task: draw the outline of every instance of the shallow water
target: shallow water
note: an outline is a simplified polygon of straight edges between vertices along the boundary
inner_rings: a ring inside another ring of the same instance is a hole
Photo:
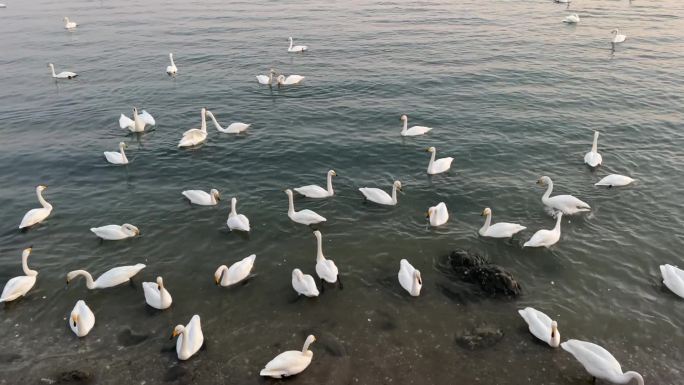
[[[661,287],[659,264],[683,264],[682,147],[684,4],[678,1],[576,1],[570,8],[547,1],[432,1],[262,2],[57,2],[11,2],[0,13],[0,165],[0,224],[0,283],[20,273],[20,249],[35,245],[29,264],[41,273],[29,296],[0,310],[0,384],[38,383],[66,370],[80,369],[94,374],[96,384],[243,384],[270,383],[257,373],[279,351],[300,348],[307,334],[316,333],[313,364],[289,384],[585,384],[590,378],[569,354],[540,344],[530,335],[515,309],[533,305],[558,320],[562,337],[589,340],[608,348],[627,370],[641,371],[648,384],[680,384],[684,373],[684,301]],[[295,266],[314,274],[315,240],[309,229],[288,220],[285,188],[323,182],[328,168],[337,170],[335,198],[321,201],[298,199],[295,205],[324,214],[324,252],[341,268],[344,290],[329,288],[317,299],[295,301],[289,274]],[[443,255],[456,248],[477,250],[515,274],[525,291],[517,301],[480,297],[471,285],[453,281],[443,273]],[[592,204],[592,213],[563,219],[562,241],[550,250],[523,250],[519,245],[536,230],[554,226],[539,200],[543,192],[534,182],[541,174],[553,177],[557,193],[571,193]],[[131,285],[88,292],[82,278],[64,289],[66,271],[83,267],[97,275],[111,267],[141,262],[148,265]],[[246,135],[219,134],[210,124],[208,143],[187,152],[175,147],[182,132],[199,124],[200,107],[208,106],[221,122],[242,121],[254,124]],[[188,322],[193,313],[201,316],[207,347],[195,357],[179,364],[169,337],[175,324]],[[214,286],[212,275],[218,265],[232,263],[252,253],[257,255],[253,278],[230,290]],[[511,242],[479,239],[480,213],[487,206],[494,210],[494,221],[520,222],[529,229]],[[493,347],[470,352],[455,344],[455,335],[484,323],[502,329],[505,337]],[[26,233],[16,231],[24,212],[36,206],[34,186],[48,183],[46,198],[56,206],[48,221]],[[158,313],[145,306],[140,282],[162,275],[175,301],[171,309]],[[395,178],[405,186],[395,209],[363,204],[357,187],[389,187]],[[139,136],[125,135],[116,122],[135,105],[156,116],[157,129]],[[96,327],[79,341],[65,323],[76,300],[84,298],[96,315]],[[125,221],[140,227],[141,238],[101,244],[88,228]],[[307,76],[304,85],[280,90],[257,86],[253,76],[271,68]],[[422,271],[425,286],[419,298],[409,298],[395,280],[401,257]],[[239,198],[238,208],[253,224],[249,238],[229,233],[225,225],[231,195]],[[219,188],[224,199],[218,207],[190,207],[180,194],[181,190]],[[426,146],[437,146],[438,155],[455,157],[451,172],[428,178]],[[424,211],[443,200],[452,215],[447,226],[434,231],[426,226]],[[601,131],[599,146],[605,165],[593,173],[581,163],[595,129]],[[631,175],[639,182],[623,189],[599,189],[592,184],[611,172]],[[399,135],[401,113],[409,114],[409,123],[435,127],[428,136],[403,140]],[[130,164],[125,167],[108,166],[101,154],[127,141]],[[47,63],[80,73],[76,80],[56,83],[48,76]],[[613,27],[620,27],[629,38],[612,53],[608,44]],[[286,54],[289,35],[312,49],[304,55]],[[180,75],[173,80],[164,74],[168,52],[174,52]],[[581,14],[582,24],[568,27],[559,21],[572,10]],[[81,24],[73,33],[61,29],[65,14]]]

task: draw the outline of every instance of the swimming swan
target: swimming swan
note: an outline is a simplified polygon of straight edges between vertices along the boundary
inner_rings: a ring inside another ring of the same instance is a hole
[[[408,119],[407,115],[402,115],[399,119],[403,121],[403,127],[400,133],[402,137],[403,136],[417,136],[425,134],[433,129],[431,127],[417,126],[413,126],[407,129],[408,123]]]
[[[219,191],[215,189],[211,189],[209,193],[201,190],[186,190],[181,193],[190,201],[190,202],[194,204],[206,206],[210,206],[217,205],[220,199],[220,195]]]
[[[500,238],[509,238],[523,230],[527,228],[521,225],[512,223],[501,222],[491,225],[492,212],[490,208],[485,208],[481,215],[486,217],[484,225],[480,228],[478,232],[481,236],[485,237]]]
[[[430,147],[425,151],[431,153],[431,157],[427,169],[427,174],[433,175],[445,172],[449,170],[454,158],[448,157],[442,158],[435,160],[436,155],[436,151],[435,147]]]
[[[178,147],[191,147],[196,146],[202,143],[206,140],[207,136],[206,119],[206,108],[201,108],[201,126],[199,129],[195,128],[186,131],[179,142]]]
[[[77,276],[84,276],[86,280],[86,285],[88,289],[99,289],[113,287],[123,283],[127,282],[147,265],[142,264],[135,264],[137,265],[115,267],[100,275],[97,280],[93,281],[91,274],[84,270],[76,270],[72,271],[67,274],[67,284]]]
[[[557,322],[550,319],[547,315],[542,312],[530,307],[525,307],[527,308],[518,311],[520,315],[525,321],[528,324],[529,330],[534,336],[548,344],[550,346],[556,348],[560,346],[560,334],[557,327]]]
[[[422,280],[420,271],[414,268],[405,258],[400,261],[400,269],[398,275],[398,279],[401,285],[405,290],[409,292],[411,296],[419,296],[422,285]]]
[[[245,215],[236,213],[236,206],[237,200],[234,196],[231,200],[231,210],[228,217],[227,221],[227,225],[231,231],[237,230],[241,231],[250,232],[250,223],[248,219]]]
[[[402,186],[400,181],[394,181],[392,188],[391,196],[381,189],[364,187],[358,190],[364,195],[365,199],[378,204],[387,205],[395,205],[398,203],[397,198],[397,190],[402,192]]]
[[[557,217],[555,227],[551,230],[542,229],[537,231],[522,247],[544,247],[548,248],[558,242],[560,238],[561,234],[561,221],[563,214],[561,211],[556,214]]]
[[[171,53],[169,53],[169,57],[171,64],[172,65],[167,66],[166,71],[166,73],[170,76],[176,75],[178,71],[173,59],[173,54]]]
[[[45,185],[40,185],[36,187],[36,193],[38,200],[42,207],[43,208],[38,208],[29,210],[24,216],[19,226],[19,229],[24,229],[32,226],[41,222],[47,218],[50,214],[53,208],[54,207],[43,198],[42,193],[48,187]]]
[[[28,258],[32,250],[32,246],[23,250],[22,255],[22,269],[25,275],[11,278],[6,284],[0,296],[0,303],[5,302],[9,302],[26,295],[29,290],[34,286],[37,278],[38,272],[29,268],[28,265]]]
[[[270,69],[269,74],[268,76],[264,75],[256,75],[257,80],[259,84],[263,85],[267,85],[271,86],[273,81],[273,75],[275,74],[275,70],[274,69]]]
[[[303,295],[307,297],[317,297],[319,293],[313,276],[304,273],[299,269],[297,268],[292,271],[292,286],[299,295]]]
[[[180,335],[181,337],[177,339],[176,347],[177,355],[179,360],[187,360],[196,353],[197,353],[204,343],[204,339],[201,327],[200,319],[199,315],[194,315],[186,326],[181,325],[177,325],[172,332],[172,338]]]
[[[172,303],[172,298],[170,294],[164,285],[162,277],[158,276],[156,279],[156,282],[143,282],[142,285],[144,293],[145,300],[148,305],[154,308],[161,310],[166,309],[170,307]]]
[[[78,25],[76,22],[70,21],[68,17],[64,17],[63,20],[65,23],[65,29],[70,30],[75,29]]]
[[[311,210],[307,209],[296,211],[294,210],[293,194],[290,189],[286,189],[285,192],[287,194],[289,203],[288,213],[288,217],[294,222],[306,225],[310,225],[325,222],[326,218],[318,214]]]
[[[626,35],[622,34],[619,34],[619,30],[617,28],[610,32],[615,35],[613,37],[611,41],[611,42],[613,45],[615,44],[624,42],[626,38]]]
[[[59,73],[60,74],[56,74],[55,71],[53,63],[49,63],[48,65],[51,70],[52,76],[53,78],[60,79],[72,79],[78,76],[76,73],[68,71],[64,71]]]
[[[576,24],[580,22],[580,18],[578,14],[571,14],[563,19],[564,24],[565,23],[572,24]]]
[[[228,127],[224,128],[220,126],[220,125],[217,121],[212,112],[207,110],[207,114],[212,120],[216,128],[219,132],[237,134],[242,132],[246,130],[252,125],[239,122],[231,123]]]
[[[293,85],[298,84],[302,81],[303,81],[305,77],[304,76],[296,75],[290,75],[286,77],[284,75],[280,75],[276,78],[278,86],[285,85]]]
[[[133,119],[128,118],[124,114],[120,114],[119,123],[121,129],[127,129],[131,132],[143,132],[146,125],[152,126],[156,125],[156,121],[147,111],[143,110],[141,114],[138,114],[138,110],[134,106],[133,111]]]
[[[335,284],[338,280],[338,269],[333,260],[326,259],[322,251],[322,234],[317,230],[313,232],[317,240],[317,247],[316,264],[315,269],[317,274],[322,281],[326,281]]]
[[[287,351],[280,354],[266,364],[266,366],[260,371],[260,376],[267,376],[275,378],[280,378],[299,374],[307,368],[311,362],[313,356],[313,352],[308,350],[310,345],[316,340],[313,335],[309,335],[306,340],[301,351]]]
[[[620,187],[628,185],[636,181],[630,177],[622,175],[615,174],[611,174],[599,180],[599,182],[595,183],[596,186],[606,186],[610,188],[613,187]]]
[[[674,266],[667,264],[660,266],[661,273],[663,278],[663,282],[672,292],[681,297],[684,298],[684,271]],[[3,295],[4,298],[4,292]]]
[[[630,371],[623,373],[620,365],[613,355],[602,347],[593,343],[572,339],[560,344],[565,351],[570,353],[584,366],[585,370],[595,378],[618,384],[629,384],[634,378],[638,385],[644,385],[644,381],[641,375],[635,371]]]
[[[78,300],[70,315],[69,324],[72,331],[79,337],[83,337],[87,335],[93,327],[95,323],[95,315],[83,300]]]
[[[602,157],[597,151],[597,144],[599,135],[599,131],[594,131],[594,137],[592,146],[591,151],[586,153],[584,158],[584,162],[588,165],[593,168],[601,165],[602,161]]]
[[[289,37],[289,45],[288,52],[295,52],[293,53],[303,52],[307,50],[308,48],[308,46],[303,45],[299,45],[293,46],[293,38],[291,37]]]
[[[119,142],[119,152],[107,151],[104,152],[105,157],[108,162],[112,164],[122,165],[130,163],[129,162],[124,151],[127,146],[124,142]]]
[[[430,225],[434,227],[443,225],[448,221],[449,215],[447,207],[444,202],[440,202],[435,206],[430,207],[427,212],[426,216],[429,220]]]
[[[97,236],[105,240],[122,240],[128,238],[134,237],[140,235],[140,230],[135,226],[127,223],[122,225],[108,225],[100,227],[92,228],[89,230]]]
[[[536,183],[542,186],[548,186],[546,192],[543,194],[542,199],[543,204],[551,209],[563,212],[563,214],[570,215],[582,212],[590,211],[591,207],[586,203],[571,195],[560,195],[549,197],[553,189],[553,181],[547,176],[542,176]]]
[[[214,274],[214,277],[216,284],[225,287],[233,285],[243,280],[248,277],[253,267],[255,261],[256,255],[253,254],[233,264],[229,267],[222,265],[218,267]]]
[[[327,174],[327,190],[317,185],[308,185],[296,188],[293,190],[306,197],[311,198],[323,198],[332,197],[334,194],[332,183],[332,177],[337,175],[334,170],[329,170]]]

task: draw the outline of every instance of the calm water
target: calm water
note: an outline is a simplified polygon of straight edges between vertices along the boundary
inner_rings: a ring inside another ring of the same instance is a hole
[[[684,3],[677,1],[575,1],[569,10],[581,14],[582,24],[568,27],[560,22],[570,11],[549,1],[408,1],[286,2],[164,1],[38,1],[11,1],[0,13],[0,204],[0,283],[20,273],[20,249],[34,244],[30,265],[39,271],[37,284],[25,299],[0,309],[0,384],[37,383],[64,370],[79,369],[95,374],[96,384],[260,384],[259,369],[279,351],[300,348],[307,333],[317,334],[312,366],[289,384],[585,384],[590,378],[569,354],[543,346],[530,335],[515,309],[533,305],[558,320],[562,337],[584,339],[604,345],[627,369],[642,372],[648,384],[681,384],[684,373],[684,301],[661,287],[659,264],[683,264],[682,149]],[[345,290],[328,290],[318,299],[296,301],[289,274],[295,266],[314,273],[315,240],[309,229],[288,220],[285,188],[323,182],[328,169],[335,168],[337,196],[326,201],[296,200],[297,207],[313,209],[330,219],[322,228],[325,253],[340,266]],[[555,223],[544,211],[535,181],[541,174],[553,177],[557,193],[572,193],[593,205],[591,214],[564,219],[561,242],[550,250],[522,250],[520,238],[510,242],[479,239],[482,208],[492,206],[495,221],[515,221],[528,226],[521,239]],[[452,281],[441,272],[442,256],[456,247],[477,250],[514,273],[524,287],[524,295],[515,302],[474,297],[471,285]],[[133,285],[88,292],[82,279],[65,289],[64,276],[69,269],[86,268],[96,276],[113,266],[138,263],[148,264]],[[254,123],[248,134],[235,137],[210,128],[208,143],[193,152],[175,148],[182,132],[198,125],[200,107],[209,107],[221,122],[240,121]],[[195,312],[201,315],[208,348],[187,362],[178,363],[170,336],[174,324],[187,323]],[[218,265],[231,263],[254,252],[257,256],[253,279],[232,290],[214,286],[212,275]],[[492,348],[469,352],[454,343],[457,333],[484,323],[503,329],[505,338]],[[41,182],[50,185],[45,197],[56,206],[50,219],[26,234],[15,229],[26,211],[37,206],[33,188]],[[175,302],[170,310],[155,313],[145,306],[140,282],[162,274]],[[395,178],[405,185],[395,209],[364,205],[356,188],[367,186],[388,188]],[[126,135],[116,121],[135,104],[156,116],[157,130],[138,136]],[[85,299],[96,315],[96,327],[81,341],[69,329],[65,320],[77,299]],[[409,298],[395,280],[400,258],[407,258],[422,272],[425,285],[420,298]],[[307,76],[303,86],[280,90],[257,86],[254,76],[271,68]],[[143,236],[127,241],[100,243],[89,227],[126,222],[139,226]],[[239,197],[239,210],[250,218],[253,230],[248,238],[229,233],[225,225],[231,196]],[[225,198],[218,207],[190,207],[180,194],[181,190],[218,188]],[[427,177],[427,145],[456,160],[449,174]],[[453,216],[443,229],[428,230],[423,213],[439,201],[446,202]],[[595,129],[602,131],[599,144],[605,165],[593,173],[581,163]],[[435,127],[429,136],[404,140],[399,135],[401,113],[409,113],[410,123]],[[592,184],[612,171],[639,179],[632,187],[606,190]],[[107,165],[101,151],[114,150],[121,139],[128,143],[129,166]],[[78,71],[78,80],[54,83],[45,64],[51,61],[61,70]],[[629,39],[612,54],[609,44],[612,29],[619,26]],[[304,55],[286,54],[289,35],[312,49]],[[175,80],[165,75],[168,53],[173,51],[180,74]],[[73,34],[63,30],[61,19],[67,15],[81,24]]]

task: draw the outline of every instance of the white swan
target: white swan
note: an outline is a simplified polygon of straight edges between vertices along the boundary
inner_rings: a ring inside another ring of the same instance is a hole
[[[548,186],[546,192],[542,195],[542,203],[551,209],[563,212],[563,214],[570,215],[582,212],[590,211],[591,207],[586,203],[571,195],[560,195],[549,197],[553,189],[553,181],[547,176],[542,176],[536,183],[542,186]]]
[[[52,77],[58,79],[72,79],[78,76],[76,73],[68,71],[63,71],[57,74],[56,75],[55,69],[53,63],[49,63],[48,65],[51,70]]]
[[[79,337],[83,337],[87,335],[93,327],[95,323],[95,315],[83,300],[78,300],[70,315],[69,325],[72,331]]]
[[[231,123],[228,127],[224,128],[218,123],[212,112],[207,110],[207,114],[212,120],[216,128],[219,132],[237,134],[242,132],[248,129],[252,125],[239,122]]]
[[[303,52],[307,50],[308,48],[308,46],[303,45],[299,45],[293,46],[293,38],[291,37],[289,37],[289,45],[288,52],[293,53]]]
[[[436,151],[435,147],[430,147],[425,151],[431,153],[431,157],[427,169],[427,174],[433,175],[445,172],[449,170],[454,158],[448,157],[442,158],[435,160],[436,155]]]
[[[9,302],[26,295],[27,293],[35,284],[38,272],[29,268],[28,265],[28,258],[32,250],[32,246],[23,250],[22,255],[22,269],[25,275],[11,278],[6,284],[0,296],[0,303],[5,302]]]
[[[642,377],[639,373],[633,371],[623,372],[619,363],[612,354],[600,346],[589,342],[572,339],[560,344],[565,351],[570,353],[584,366],[585,370],[595,378],[618,384],[629,384],[634,378],[638,385],[644,385],[644,381]]]
[[[292,271],[292,286],[299,295],[303,295],[307,297],[315,297],[319,295],[319,291],[314,280],[313,276],[304,273],[299,269],[297,268]]]
[[[580,22],[580,18],[578,14],[571,14],[563,19],[564,24],[565,23],[572,24],[576,24]]]
[[[236,284],[248,277],[253,267],[255,261],[256,255],[253,254],[233,264],[229,267],[222,265],[218,267],[214,274],[214,278],[217,285],[219,284],[225,287]]]
[[[173,59],[173,53],[169,53],[169,57],[171,64],[172,65],[167,66],[166,69],[166,73],[171,76],[176,75],[178,71]]]
[[[317,230],[313,232],[317,240],[317,249],[316,264],[315,268],[316,272],[320,279],[326,281],[330,283],[336,283],[338,280],[338,269],[333,260],[327,259],[324,257],[322,249],[322,234]]]
[[[181,193],[192,203],[199,205],[208,206],[212,206],[217,204],[220,199],[220,195],[219,191],[215,189],[211,189],[209,193],[201,190],[186,190]]]
[[[402,115],[399,119],[403,121],[403,127],[400,133],[401,136],[416,136],[423,135],[433,129],[431,127],[419,126],[413,126],[408,129],[408,119],[407,115]]]
[[[146,267],[146,265],[140,263],[135,265],[115,267],[109,270],[98,277],[94,282],[91,274],[84,270],[76,270],[72,271],[67,274],[67,284],[77,276],[84,276],[86,280],[86,285],[88,289],[99,289],[113,287],[123,283],[127,282],[140,271]]]
[[[127,146],[124,142],[119,142],[119,152],[105,151],[104,153],[106,160],[110,163],[119,165],[128,164],[129,162],[124,151]]]
[[[182,336],[177,339],[176,347],[177,355],[179,360],[186,360],[199,351],[204,342],[199,315],[194,315],[186,326],[178,325],[174,328],[171,339],[179,335]]]
[[[485,208],[481,215],[486,217],[484,225],[480,228],[478,232],[481,236],[485,237],[500,238],[509,238],[523,230],[527,228],[521,225],[512,223],[501,222],[491,225],[492,212],[490,208]]]
[[[427,212],[426,215],[429,220],[431,226],[435,227],[440,226],[444,224],[448,221],[449,215],[447,207],[444,202],[440,202],[435,206],[430,207]]]
[[[327,190],[317,185],[308,185],[296,188],[293,190],[306,197],[313,198],[323,198],[332,197],[334,194],[332,183],[332,177],[337,175],[334,170],[329,170],[327,174]]]
[[[288,213],[288,217],[293,221],[305,225],[310,225],[325,222],[326,218],[309,209],[300,210],[295,212],[293,198],[293,194],[290,189],[286,189],[285,192],[287,194],[289,203]]]
[[[524,243],[523,247],[544,247],[548,248],[558,242],[560,238],[561,234],[561,221],[563,214],[562,212],[557,212],[556,217],[557,215],[555,227],[551,230],[542,229],[537,231],[528,241]]]
[[[234,196],[231,200],[231,210],[228,217],[227,221],[227,225],[231,231],[237,230],[241,231],[250,232],[250,223],[248,219],[245,215],[236,213],[236,206],[237,200]]]
[[[38,208],[29,210],[24,216],[19,226],[19,229],[27,228],[39,223],[46,219],[50,214],[53,208],[54,207],[43,198],[42,193],[48,187],[45,185],[40,185],[36,187],[36,193],[38,200],[42,207],[43,208]]]
[[[143,282],[142,285],[146,302],[150,306],[157,309],[161,310],[166,309],[170,307],[172,303],[172,298],[170,294],[164,285],[162,277],[158,276],[156,279],[156,282]]]
[[[312,343],[316,340],[313,335],[309,335],[306,340],[301,351],[287,351],[280,354],[266,364],[266,366],[260,371],[260,376],[267,376],[275,378],[280,378],[295,375],[305,370],[309,365],[313,357],[313,352],[308,349],[311,343]]]
[[[391,196],[381,189],[364,187],[358,190],[364,195],[365,199],[378,204],[387,205],[395,205],[398,203],[397,198],[397,190],[402,192],[402,186],[400,181],[394,181],[392,188]]]
[[[616,174],[611,174],[599,180],[599,182],[595,183],[596,186],[601,186],[616,187],[620,187],[628,185],[635,181],[633,178],[622,175]]]
[[[194,128],[186,131],[179,142],[178,147],[192,147],[198,145],[202,143],[206,140],[207,136],[206,119],[206,108],[201,108],[201,124],[200,128]]]
[[[89,230],[96,235],[104,240],[122,240],[128,238],[134,237],[140,235],[140,230],[135,226],[127,223],[122,225],[109,225],[98,227],[92,228]]]
[[[68,17],[64,17],[63,20],[65,24],[65,29],[70,30],[75,29],[78,25],[76,22],[70,21]]]
[[[269,75],[268,76],[264,75],[256,75],[257,80],[259,84],[263,85],[267,85],[271,86],[273,81],[273,75],[275,74],[275,70],[274,69],[270,69],[269,71]]]
[[[422,285],[422,280],[420,271],[414,268],[405,258],[400,261],[400,269],[398,275],[398,279],[402,287],[409,292],[411,296],[419,296]]]
[[[556,348],[560,346],[560,334],[557,327],[557,322],[552,320],[547,315],[542,312],[530,307],[525,307],[527,308],[518,311],[520,315],[525,321],[528,324],[529,330],[535,337],[545,342],[550,346]]]
[[[154,126],[156,123],[155,119],[144,109],[141,114],[138,114],[138,110],[134,106],[133,111],[133,119],[128,118],[124,114],[120,114],[119,123],[121,129],[127,129],[131,132],[143,132],[146,125]]]
[[[584,157],[584,162],[592,168],[601,165],[602,161],[602,156],[598,153],[597,148],[599,133],[598,131],[594,131],[594,136],[591,151],[587,152]]]
[[[296,75],[290,75],[286,77],[283,75],[279,75],[277,78],[277,82],[278,86],[285,85],[293,85],[298,84],[302,81],[303,81],[305,77],[304,76]]]
[[[572,1],[570,0],[554,0],[554,2],[564,4],[568,4]]]
[[[612,44],[621,43],[625,41],[626,37],[626,35],[622,34],[620,34],[618,29],[617,28],[612,31],[611,30],[611,34],[615,34],[614,35],[611,41]]]
[[[663,283],[673,292],[680,297],[684,298],[684,270],[678,268],[669,264],[665,264],[660,266],[661,273],[663,278]],[[4,298],[4,292],[3,295]]]
[[[0,3],[0,8],[6,8],[7,7],[6,4]]]

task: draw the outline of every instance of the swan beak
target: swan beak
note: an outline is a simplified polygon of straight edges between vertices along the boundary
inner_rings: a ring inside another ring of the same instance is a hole
[[[220,279],[216,277],[215,278],[214,280],[216,285],[218,286],[220,281]]]
[[[172,332],[172,334],[170,338],[169,338],[170,340],[174,338],[178,335],[175,330]]]
[[[78,315],[79,314],[72,314],[71,318],[75,325],[77,323],[79,318]]]
[[[429,211],[425,213],[425,217],[428,218],[430,217],[430,212]]]
[[[485,212],[483,211],[480,216],[485,216]]]

